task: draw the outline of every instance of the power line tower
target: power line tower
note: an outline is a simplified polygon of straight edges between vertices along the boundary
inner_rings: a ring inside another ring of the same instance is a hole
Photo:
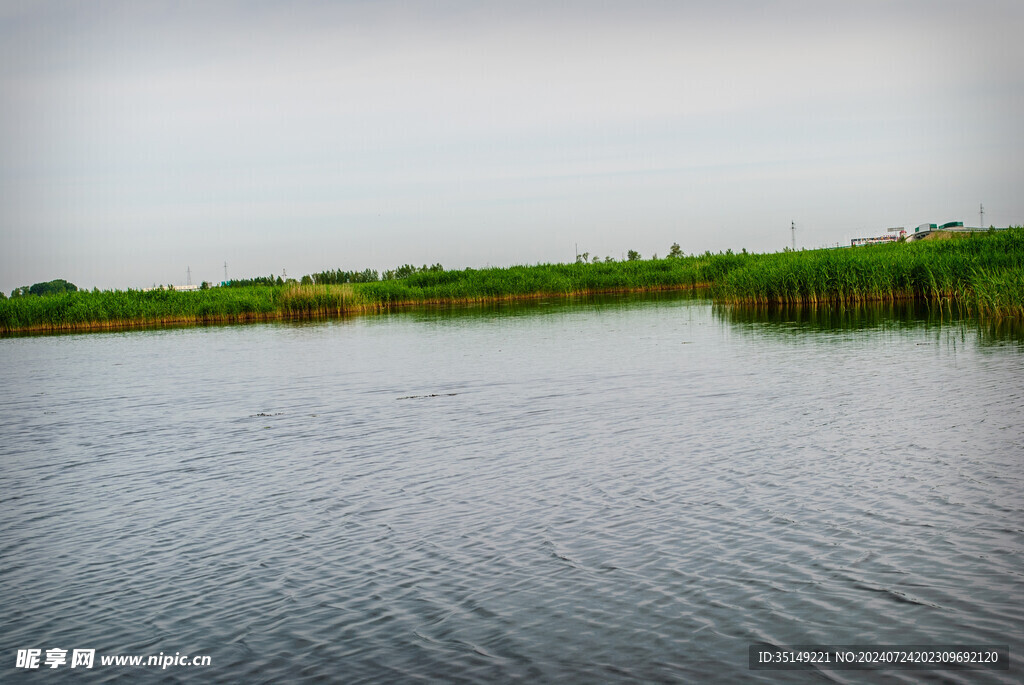
[[[191,279],[191,273],[190,266],[188,266],[187,269],[187,285],[191,285],[192,284]]]
[[[795,235],[795,222],[791,221],[792,246],[792,249],[795,253],[796,250]]]

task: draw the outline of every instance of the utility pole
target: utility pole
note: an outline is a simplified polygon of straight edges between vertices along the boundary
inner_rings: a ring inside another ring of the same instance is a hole
[[[796,251],[795,234],[795,222],[791,221],[792,246],[792,250],[795,252]]]
[[[224,265],[224,281],[227,282],[228,280],[227,262],[225,260]]]
[[[980,207],[980,213],[979,228],[984,229],[984,221],[983,217],[984,215],[984,211],[983,204],[981,204]]]

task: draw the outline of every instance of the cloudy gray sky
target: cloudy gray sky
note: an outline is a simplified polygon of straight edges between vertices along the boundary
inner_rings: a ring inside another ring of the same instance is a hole
[[[974,226],[983,201],[986,225],[1024,224],[1024,65],[1017,46],[1024,31],[1024,4],[1016,1],[742,2],[461,2],[273,2],[44,2],[0,2],[0,290],[60,277],[85,287],[120,288],[184,282],[188,266],[195,281],[237,277],[440,262],[455,267],[573,260],[574,250],[618,258],[629,249],[664,255],[673,241],[687,252],[781,249],[790,243],[790,221],[796,221],[798,246],[817,247],[902,225],[959,220]]]

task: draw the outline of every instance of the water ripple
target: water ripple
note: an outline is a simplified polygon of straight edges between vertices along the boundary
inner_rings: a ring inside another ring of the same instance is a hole
[[[17,648],[95,648],[99,654],[209,653],[210,669],[95,669],[98,682],[557,682],[807,682],[800,674],[747,671],[749,644],[1008,644],[1019,654],[1023,644],[1024,507],[1019,457],[1024,450],[1024,395],[1006,383],[1024,375],[1018,346],[935,345],[932,325],[844,329],[841,343],[829,328],[780,332],[769,323],[723,320],[706,303],[656,298],[606,309],[544,307],[542,313],[421,314],[296,327],[283,325],[1,340],[4,425],[0,469],[0,619],[6,683],[39,675],[11,668]],[[832,682],[943,680],[944,674],[817,672],[814,679]],[[1002,673],[977,673],[977,682],[1013,682]]]

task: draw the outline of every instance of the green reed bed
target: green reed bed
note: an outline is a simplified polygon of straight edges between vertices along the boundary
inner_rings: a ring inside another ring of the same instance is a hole
[[[416,273],[403,279],[354,285],[355,290],[366,298],[366,302],[384,306],[405,303],[428,302],[479,302],[491,300],[551,295],[561,295],[684,288],[707,284],[735,263],[749,258],[741,255],[707,255],[703,256],[642,261],[557,264],[449,271],[428,271]]]
[[[713,294],[716,299],[730,302],[803,304],[911,299],[948,300],[979,314],[1002,316],[1024,315],[1021,280],[1024,275],[1024,229],[1017,228],[999,232],[966,234],[949,240],[900,243],[859,248],[794,252],[761,255],[739,268],[731,270],[715,283]]]
[[[155,325],[225,323],[278,318],[281,287],[255,287],[238,289],[219,288],[189,292],[177,292],[168,290],[140,291],[82,291],[45,296],[27,296],[0,301],[0,332],[77,330]]]
[[[437,270],[418,272],[401,279],[333,285],[302,285],[295,283],[279,286],[259,285],[180,292],[170,290],[79,292],[48,296],[27,296],[0,301],[0,332],[61,331],[153,325],[223,323],[276,319],[329,317],[419,303],[472,302],[540,296],[681,288],[708,283],[746,255],[710,255],[645,261],[557,264],[449,271]]]
[[[706,286],[718,302],[773,304],[849,303],[873,301],[941,300],[975,315],[1024,318],[1024,228],[964,236],[949,240],[893,244],[859,248],[789,252],[770,254],[725,253],[618,262],[555,264],[447,271],[438,268],[420,271],[399,279],[334,285],[257,285],[186,292],[168,291],[86,291],[0,300],[0,332],[60,331],[152,325],[222,323],[291,318],[328,317],[418,303],[480,302],[531,297],[687,288]]]
[[[279,310],[282,315],[289,318],[321,318],[332,317],[373,308],[374,304],[367,300],[363,293],[357,292],[352,284],[324,285],[301,285],[291,284],[281,289],[279,300]]]
[[[998,318],[1009,317],[1024,319],[1024,269],[1009,270],[994,272],[979,268],[972,273],[971,289],[963,298],[968,309],[983,316]]]

